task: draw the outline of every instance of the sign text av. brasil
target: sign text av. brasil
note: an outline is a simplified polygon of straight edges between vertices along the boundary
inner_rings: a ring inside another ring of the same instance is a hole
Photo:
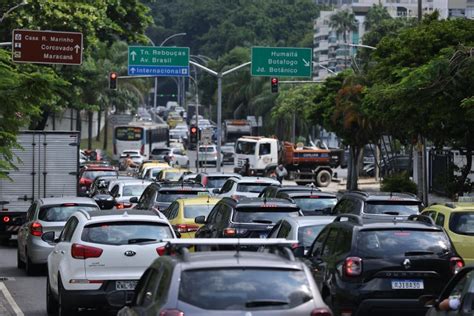
[[[281,77],[311,77],[312,73],[312,52],[311,48],[302,48],[258,47],[252,47],[252,56],[251,75],[254,76]]]
[[[189,48],[185,47],[131,46],[130,46],[128,48],[128,74],[132,76],[141,76],[145,75],[156,76],[162,76],[185,77],[189,76]]]

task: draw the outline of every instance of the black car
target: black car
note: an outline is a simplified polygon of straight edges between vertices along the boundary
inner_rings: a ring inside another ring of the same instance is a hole
[[[306,191],[296,192],[281,192],[281,191],[276,194],[276,198],[288,199],[294,202],[298,206],[305,216],[318,215],[326,215],[330,213],[332,209],[337,203],[337,199],[336,194],[332,193],[318,191],[310,192]]]
[[[306,256],[307,262],[325,301],[331,306],[335,315],[422,315],[427,310],[417,299],[423,295],[436,295],[440,293],[451,277],[457,273],[464,264],[456,252],[449,238],[443,229],[435,225],[431,218],[421,215],[411,215],[408,219],[376,222],[364,222],[361,216],[347,214],[338,216],[333,222],[324,228],[313,243]]]
[[[224,198],[214,206],[207,219],[203,216],[196,217],[195,222],[198,224],[204,224],[196,233],[195,238],[223,238],[227,237],[242,238],[266,238],[268,234],[278,220],[287,217],[297,217],[301,215],[298,207],[293,203],[287,200],[279,199],[245,198],[240,199]]]
[[[191,197],[195,197],[199,195],[207,195],[209,191],[201,186],[188,183],[170,183],[166,184],[152,183],[145,190],[138,200],[136,197],[130,199],[130,203],[139,203],[134,207],[137,209],[163,211],[174,201],[181,198]]]
[[[277,186],[275,185],[270,185],[265,188],[259,195],[259,197],[264,197],[271,198],[276,197],[278,193],[285,192],[289,193],[292,192],[318,192],[322,191],[319,188],[310,186],[290,185]]]
[[[418,198],[417,196],[409,193],[372,192],[356,191],[348,191],[342,195],[337,203],[332,210],[330,215],[352,214],[361,215],[365,218],[372,218],[378,220],[387,219],[391,219],[394,217],[407,217],[410,215],[419,214],[423,208],[422,202]]]
[[[390,174],[403,172],[407,172],[409,175],[413,175],[413,165],[411,157],[403,155],[401,156],[396,156],[380,161],[379,165],[380,171],[380,176],[386,176]],[[369,163],[364,166],[363,170],[368,176],[375,177],[375,161]]]

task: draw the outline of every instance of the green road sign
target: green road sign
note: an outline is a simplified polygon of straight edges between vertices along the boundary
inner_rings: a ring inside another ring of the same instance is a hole
[[[168,47],[146,46],[128,46],[128,74],[133,75],[178,76],[189,76],[189,48],[185,47]]]
[[[312,77],[312,48],[291,48],[269,47],[252,47],[252,56],[251,75],[254,76],[281,77]]]

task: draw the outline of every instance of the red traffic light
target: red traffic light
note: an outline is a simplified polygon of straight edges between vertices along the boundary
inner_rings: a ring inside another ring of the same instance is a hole
[[[196,133],[197,132],[197,128],[196,127],[192,127],[191,129],[191,133]]]
[[[271,78],[271,84],[278,84],[278,78]]]
[[[116,79],[117,77],[117,73],[115,72],[111,72],[110,75],[111,80],[112,79]]]

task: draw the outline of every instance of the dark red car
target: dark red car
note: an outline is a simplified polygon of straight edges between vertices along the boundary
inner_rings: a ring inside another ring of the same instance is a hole
[[[94,166],[90,165],[82,169],[79,174],[79,189],[78,196],[86,196],[89,190],[91,185],[97,176],[118,176],[118,171],[114,167],[108,166]]]

